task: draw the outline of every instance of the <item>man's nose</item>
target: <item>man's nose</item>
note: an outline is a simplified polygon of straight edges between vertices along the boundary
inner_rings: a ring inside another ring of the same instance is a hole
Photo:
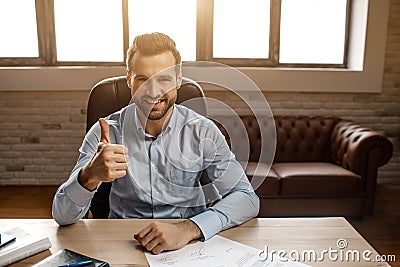
[[[154,79],[151,79],[147,81],[146,92],[147,95],[153,98],[156,98],[162,96],[164,93],[159,83]]]

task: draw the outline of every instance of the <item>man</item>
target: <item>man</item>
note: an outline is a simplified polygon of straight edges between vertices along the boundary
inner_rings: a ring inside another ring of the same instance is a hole
[[[205,240],[222,230],[244,222],[258,214],[259,208],[259,201],[241,167],[229,149],[224,137],[212,121],[185,107],[175,104],[182,78],[181,67],[181,58],[174,41],[164,34],[153,33],[137,36],[127,54],[127,83],[131,90],[133,103],[95,124],[87,134],[80,149],[80,157],[69,178],[57,191],[53,201],[52,216],[61,226],[74,223],[86,214],[93,196],[100,183],[113,182],[110,194],[110,211],[109,218],[184,218],[181,222],[173,223],[153,222],[134,235],[138,242],[148,250],[156,254],[166,250],[179,249],[195,238]],[[200,173],[204,168],[208,175],[218,189],[223,198],[212,206],[207,208],[200,185]]]

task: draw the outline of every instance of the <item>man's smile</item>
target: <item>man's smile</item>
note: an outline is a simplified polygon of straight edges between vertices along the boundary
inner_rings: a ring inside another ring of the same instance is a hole
[[[163,105],[166,100],[163,98],[156,99],[148,97],[146,97],[142,100],[148,105],[150,111],[151,110],[159,110]]]

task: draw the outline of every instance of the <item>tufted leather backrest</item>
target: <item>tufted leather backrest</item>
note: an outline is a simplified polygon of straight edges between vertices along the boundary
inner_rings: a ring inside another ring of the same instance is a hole
[[[238,160],[243,162],[250,161],[256,162],[260,161],[266,163],[271,163],[272,161],[275,148],[276,139],[275,132],[275,127],[273,119],[268,117],[259,117],[257,120],[255,116],[249,115],[243,115],[239,117],[233,116],[216,116],[213,118],[216,124],[224,135],[227,142]],[[263,153],[263,158],[260,159],[261,150]],[[262,138],[265,138],[264,145],[262,145]],[[244,126],[244,131],[241,130]]]
[[[219,122],[218,126],[226,137],[228,143],[240,161],[254,161],[269,162],[269,156],[273,152],[275,137],[272,131],[276,131],[276,146],[274,162],[310,162],[314,161],[331,162],[331,137],[334,127],[340,119],[325,117],[291,116],[274,116],[274,125],[268,117],[257,119],[253,116],[240,116],[241,122],[238,122],[236,117],[216,117]],[[247,137],[243,138],[242,133],[239,133],[239,123],[243,123],[246,129]],[[262,134],[266,140],[265,145],[261,146],[261,138]],[[263,149],[264,158],[259,160],[261,151]],[[249,155],[243,153],[249,150]]]
[[[330,142],[333,129],[338,120],[337,118],[323,117],[293,116],[276,116],[275,120],[277,135],[277,147],[275,157],[275,162],[310,162],[315,161],[330,162],[331,160]]]

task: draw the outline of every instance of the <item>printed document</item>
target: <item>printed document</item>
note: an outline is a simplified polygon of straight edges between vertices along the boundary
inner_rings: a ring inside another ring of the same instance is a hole
[[[148,262],[151,267],[167,266],[180,267],[206,267],[233,267],[231,266],[240,267],[304,267],[309,266],[302,263],[296,262],[286,259],[281,259],[275,255],[271,255],[265,256],[263,251],[217,235],[204,242],[197,242],[193,244],[190,244],[178,250],[165,252],[155,255],[149,252],[145,253]]]

